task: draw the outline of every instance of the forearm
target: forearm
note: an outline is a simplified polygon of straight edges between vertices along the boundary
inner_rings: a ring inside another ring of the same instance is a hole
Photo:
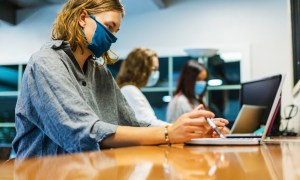
[[[118,126],[114,134],[104,139],[100,142],[101,148],[122,147],[127,146],[150,145],[157,145],[166,143],[165,136],[165,131],[164,126],[158,127],[136,127],[122,126]],[[168,137],[170,143],[183,143],[192,139],[193,138],[200,138],[205,136],[212,129],[204,118],[213,118],[214,114],[208,111],[204,110],[196,110],[189,113],[180,116],[175,123],[168,127]],[[216,123],[216,125],[224,126],[223,120],[219,119]]]
[[[100,143],[102,148],[123,147],[127,146],[148,145],[155,145],[164,144],[165,142],[164,131],[164,127],[136,127],[122,126],[118,126],[115,134],[112,135],[106,138]]]

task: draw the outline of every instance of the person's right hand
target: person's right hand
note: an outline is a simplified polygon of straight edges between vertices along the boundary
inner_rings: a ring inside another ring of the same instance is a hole
[[[198,138],[205,137],[208,132],[211,131],[211,128],[205,119],[206,118],[213,118],[214,116],[215,115],[211,112],[206,110],[195,110],[189,113],[186,113],[179,117],[173,125],[169,127],[169,135],[170,143],[182,143],[190,140],[193,138]]]

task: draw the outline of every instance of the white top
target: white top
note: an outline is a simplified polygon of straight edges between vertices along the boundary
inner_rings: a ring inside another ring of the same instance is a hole
[[[185,95],[181,94],[173,97],[172,101],[168,104],[167,113],[167,122],[172,123],[176,121],[182,114],[187,113],[193,111],[194,107],[197,107],[199,104],[199,102],[195,101],[197,100],[193,101],[193,106],[191,105]]]
[[[151,124],[151,126],[162,126],[170,124],[168,123],[157,119],[157,118],[151,106],[146,98],[142,92],[136,86],[132,85],[126,85],[121,88],[121,91],[128,103],[130,107],[134,110],[136,118],[138,121],[141,120],[145,121]]]

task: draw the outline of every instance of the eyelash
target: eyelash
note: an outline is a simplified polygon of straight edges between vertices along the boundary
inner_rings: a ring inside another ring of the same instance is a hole
[[[108,25],[106,25],[108,29],[112,32],[113,29],[112,26]]]

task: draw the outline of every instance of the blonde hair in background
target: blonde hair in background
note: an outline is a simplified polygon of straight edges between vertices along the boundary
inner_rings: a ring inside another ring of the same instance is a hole
[[[126,85],[134,85],[140,88],[144,87],[147,83],[149,76],[151,75],[153,63],[153,58],[157,56],[156,52],[146,48],[135,48],[135,49],[131,51],[127,57],[122,63],[119,73],[116,79],[117,82],[120,87],[122,87]]]
[[[124,17],[125,11],[123,7],[119,0],[69,0],[64,6],[60,13],[57,16],[52,29],[52,40],[60,40],[69,41],[72,51],[76,51],[79,47],[83,54],[83,48],[87,46],[88,44],[83,34],[80,26],[78,22],[79,20],[79,15],[84,11],[91,15],[104,12],[111,11],[119,11]],[[114,63],[118,59],[114,59],[109,56],[108,52],[106,52],[101,56],[104,60],[105,64],[110,64]]]

